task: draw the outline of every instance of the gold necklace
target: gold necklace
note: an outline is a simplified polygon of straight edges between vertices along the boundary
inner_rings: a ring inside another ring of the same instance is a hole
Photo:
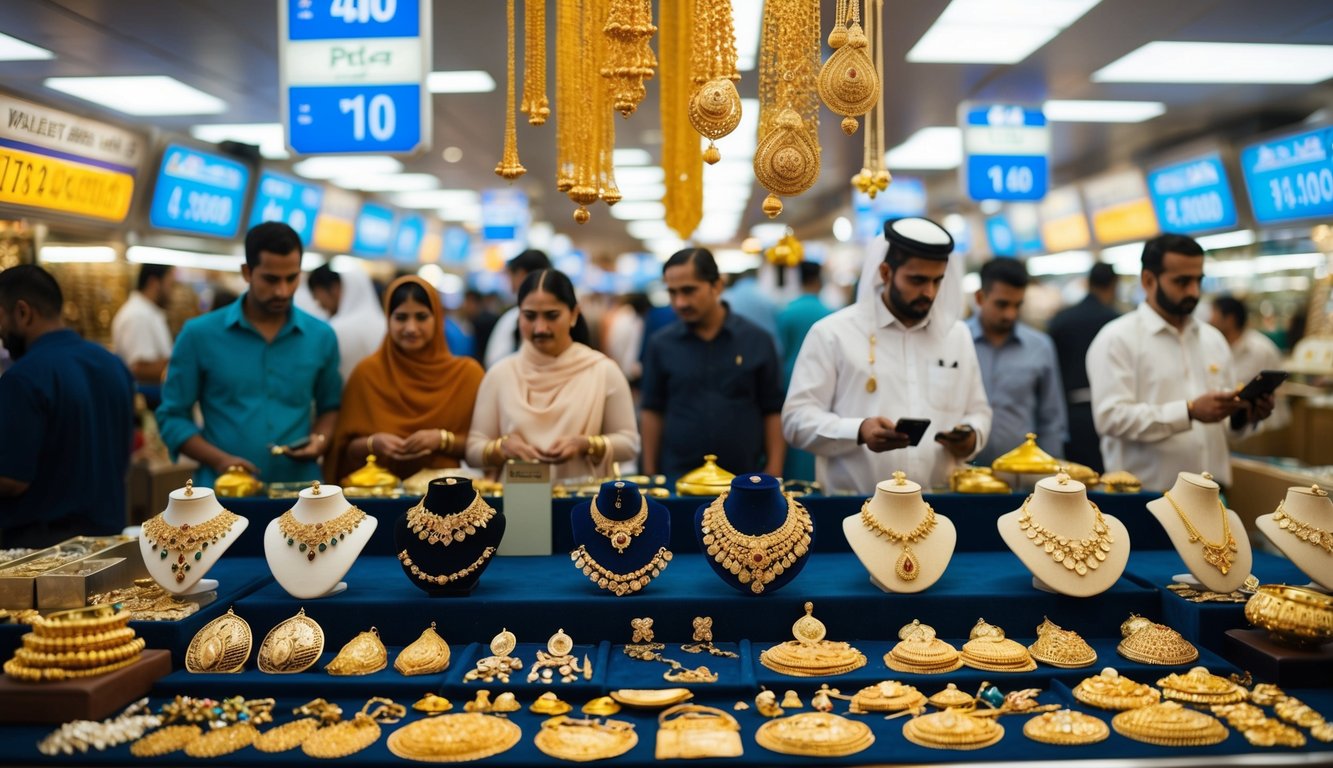
[[[895,531],[882,523],[869,511],[870,498],[862,505],[860,516],[861,522],[867,529],[877,536],[885,538],[902,546],[902,551],[896,563],[895,571],[898,577],[905,581],[911,581],[918,577],[919,565],[911,545],[927,537],[935,527],[936,519],[933,509],[928,503],[924,519],[910,531],[903,533]]]
[[[515,107],[515,0],[507,0],[507,89],[506,94],[504,138],[502,158],[493,172],[511,182],[524,174],[526,170],[519,160],[517,145]]]
[[[367,515],[356,506],[350,506],[346,511],[329,521],[311,524],[298,522],[291,509],[285,512],[278,519],[279,528],[289,547],[296,546],[300,552],[305,553],[307,560],[313,562],[317,552],[322,553],[330,546],[336,546],[347,534],[356,529]]]
[[[808,552],[813,528],[809,512],[790,495],[786,495],[788,511],[783,523],[775,530],[759,535],[742,534],[728,520],[724,504],[729,492],[724,491],[703,512],[701,531],[704,535],[702,541],[707,549],[707,554],[738,578],[740,584],[748,584],[753,593],[761,594],[766,586]]]
[[[730,0],[705,0],[694,4],[688,12],[686,26],[693,28],[687,56],[693,88],[688,101],[688,119],[693,129],[710,141],[701,158],[710,164],[717,163],[721,156],[713,140],[729,135],[740,123],[742,105],[735,83],[740,80],[737,64],[733,11]]]
[[[178,527],[166,522],[162,513],[146,521],[143,526],[143,532],[152,547],[159,550],[159,560],[166,560],[172,550],[177,552],[177,559],[170,567],[178,583],[183,581],[192,564],[189,560],[200,561],[205,550],[227,535],[239,517],[223,508],[217,515],[198,525],[183,524]]]
[[[407,523],[409,528],[420,540],[427,541],[432,545],[442,543],[445,547],[456,541],[461,543],[466,537],[476,533],[477,528],[484,528],[495,512],[477,493],[471,503],[464,509],[456,513],[441,515],[432,512],[424,507],[425,498],[407,512]]]
[[[1272,518],[1279,527],[1297,538],[1323,550],[1328,554],[1333,555],[1333,532],[1328,531],[1296,519],[1285,511],[1285,498],[1279,504]]]
[[[546,2],[525,2],[524,49],[525,59],[521,111],[527,115],[529,124],[535,126],[543,125],[550,114],[549,102],[547,98],[546,74]]]
[[[605,66],[601,71],[602,78],[609,82],[614,109],[627,119],[646,95],[645,81],[653,76],[657,61],[648,42],[657,29],[652,23],[651,0],[612,0],[603,33],[607,39]]]
[[[596,562],[582,545],[571,553],[571,559],[575,565],[599,587],[620,596],[640,591],[666,568],[673,556],[665,547],[661,547],[651,560],[639,569],[626,573],[616,573]]]
[[[1058,535],[1036,522],[1030,515],[1029,504],[1033,497],[1029,496],[1023,504],[1018,526],[1035,545],[1039,546],[1058,563],[1084,577],[1089,571],[1098,569],[1111,549],[1114,539],[1111,535],[1098,506],[1091,501],[1087,502],[1094,512],[1094,520],[1092,536],[1077,540]]]
[[[410,573],[419,580],[438,585],[444,585],[456,581],[462,580],[484,566],[496,551],[495,547],[488,546],[475,561],[463,569],[455,572],[436,576],[428,574],[417,566],[408,555],[406,549],[396,555],[404,567],[409,569]]]
[[[595,496],[591,501],[590,508],[591,516],[596,532],[608,538],[611,544],[620,554],[632,543],[633,538],[643,533],[648,514],[648,507],[646,497],[641,496],[641,506],[639,511],[630,518],[622,520],[608,518],[599,512]]]
[[[1179,516],[1188,533],[1190,543],[1201,542],[1203,547],[1204,560],[1225,575],[1229,572],[1234,561],[1234,555],[1237,551],[1237,544],[1230,530],[1229,515],[1219,498],[1217,502],[1221,515],[1222,525],[1222,541],[1218,543],[1209,542],[1192,523],[1183,509],[1179,506],[1168,492],[1164,492],[1164,496]]]
[[[302,750],[309,757],[331,759],[345,757],[365,749],[377,741],[381,733],[380,723],[390,724],[398,722],[406,713],[406,708],[386,698],[376,697],[369,700],[353,719],[340,722],[315,732],[302,743]],[[372,709],[373,704],[379,705]]]

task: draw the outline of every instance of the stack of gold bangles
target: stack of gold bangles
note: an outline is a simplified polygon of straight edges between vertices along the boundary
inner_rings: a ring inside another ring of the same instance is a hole
[[[439,429],[440,441],[438,450],[442,453],[449,454],[453,452],[456,446],[456,437],[454,433],[445,429]]]
[[[586,451],[587,456],[595,463],[600,463],[607,453],[608,445],[606,437],[602,435],[587,435],[588,447]]]
[[[505,462],[505,457],[502,451],[503,442],[508,439],[510,435],[503,435],[487,443],[483,450],[482,456],[483,464],[490,466],[502,466]]]
[[[132,615],[130,611],[107,605],[101,605],[59,612],[32,619],[33,632],[22,637],[23,647],[16,651],[14,658],[4,663],[4,672],[14,679],[29,682],[56,681],[97,676],[131,665],[138,660],[145,644],[127,625]]]

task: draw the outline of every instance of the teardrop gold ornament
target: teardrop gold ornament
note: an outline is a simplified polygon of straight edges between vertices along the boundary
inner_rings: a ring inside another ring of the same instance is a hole
[[[371,674],[384,669],[387,665],[387,650],[379,637],[377,628],[373,627],[368,631],[363,631],[346,644],[325,668],[329,674],[337,676],[359,676]]]
[[[911,548],[905,546],[902,552],[896,562],[895,571],[896,575],[903,581],[911,581],[916,579],[918,575],[920,566]]]
[[[691,126],[700,134],[711,141],[724,137],[732,132],[739,124],[742,112],[742,106],[739,94],[731,78],[715,78],[704,83],[691,95],[688,106],[688,115]]]
[[[436,631],[436,623],[432,622],[431,626],[422,632],[419,638],[403,649],[394,662],[394,668],[405,676],[412,676],[438,673],[448,668],[451,656],[450,648],[447,643]]]
[[[817,85],[820,96],[830,111],[845,117],[841,127],[850,136],[857,130],[858,124],[855,117],[866,113],[875,106],[879,96],[879,78],[868,52],[866,36],[859,23],[853,21],[848,31],[847,43],[835,50],[821,68]]]
[[[757,180],[774,195],[792,196],[808,190],[818,177],[820,166],[819,147],[806,129],[800,117],[794,110],[784,109],[780,114],[773,129],[760,142],[755,152],[754,167]]]
[[[876,392],[877,388],[877,382],[873,376],[867,380],[866,385],[866,390],[868,393],[872,393]]]

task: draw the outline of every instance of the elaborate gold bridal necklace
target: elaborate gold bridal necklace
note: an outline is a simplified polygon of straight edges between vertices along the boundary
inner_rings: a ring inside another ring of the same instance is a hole
[[[160,560],[166,560],[173,551],[177,553],[176,561],[170,565],[176,582],[184,582],[186,572],[190,571],[194,562],[201,560],[205,550],[226,536],[240,517],[222,508],[217,515],[197,525],[183,524],[177,528],[166,521],[162,513],[146,521],[143,526],[143,532],[152,547],[159,551]]]
[[[701,529],[704,534],[702,541],[711,557],[739,579],[740,584],[748,584],[753,593],[761,594],[767,585],[808,552],[813,528],[809,512],[791,496],[787,495],[788,512],[782,524],[776,529],[765,534],[751,535],[741,533],[729,521],[724,504],[729,494],[725,491],[704,510]]]
[[[1089,500],[1088,503],[1094,512],[1093,530],[1090,536],[1076,540],[1056,534],[1038,523],[1031,517],[1029,506],[1032,496],[1024,501],[1018,525],[1033,544],[1041,547],[1056,562],[1084,577],[1089,571],[1098,569],[1110,551],[1114,540],[1097,505]]]
[[[932,507],[927,503],[925,517],[918,525],[906,533],[896,531],[883,524],[869,509],[871,499],[867,499],[861,508],[860,517],[862,524],[875,535],[901,545],[902,551],[896,563],[895,573],[903,581],[911,581],[918,577],[920,566],[911,545],[929,536],[936,524],[936,517]]]
[[[630,518],[622,520],[608,518],[598,510],[596,498],[592,499],[590,506],[590,513],[596,532],[608,538],[611,544],[619,553],[623,553],[630,545],[635,537],[643,533],[648,514],[648,507],[646,497],[641,497],[641,505],[639,511]],[[615,506],[620,507],[619,498]]]
[[[447,546],[454,542],[461,542],[468,536],[475,534],[478,528],[484,528],[496,511],[477,493],[471,503],[464,509],[456,513],[441,515],[432,512],[424,506],[425,499],[407,511],[407,522],[409,530],[423,541],[428,541],[430,545],[440,544]]]

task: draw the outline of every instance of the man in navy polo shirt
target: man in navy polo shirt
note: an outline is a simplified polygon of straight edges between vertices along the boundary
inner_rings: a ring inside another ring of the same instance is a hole
[[[116,356],[65,327],[62,320],[63,295],[57,281],[39,266],[21,265],[0,272],[0,339],[15,363],[0,379],[0,528],[0,547],[42,547],[75,535],[119,533],[126,523],[126,476],[133,434],[134,381],[128,369]]]
[[[780,417],[783,401],[780,365],[771,335],[732,311],[721,299],[723,284],[713,255],[705,249],[693,248],[677,252],[664,264],[664,278],[674,311],[682,322],[665,327],[653,335],[646,346],[642,385],[643,471],[680,476],[702,464],[704,454],[716,454],[718,465],[734,473],[761,471],[780,477],[785,453]]]

